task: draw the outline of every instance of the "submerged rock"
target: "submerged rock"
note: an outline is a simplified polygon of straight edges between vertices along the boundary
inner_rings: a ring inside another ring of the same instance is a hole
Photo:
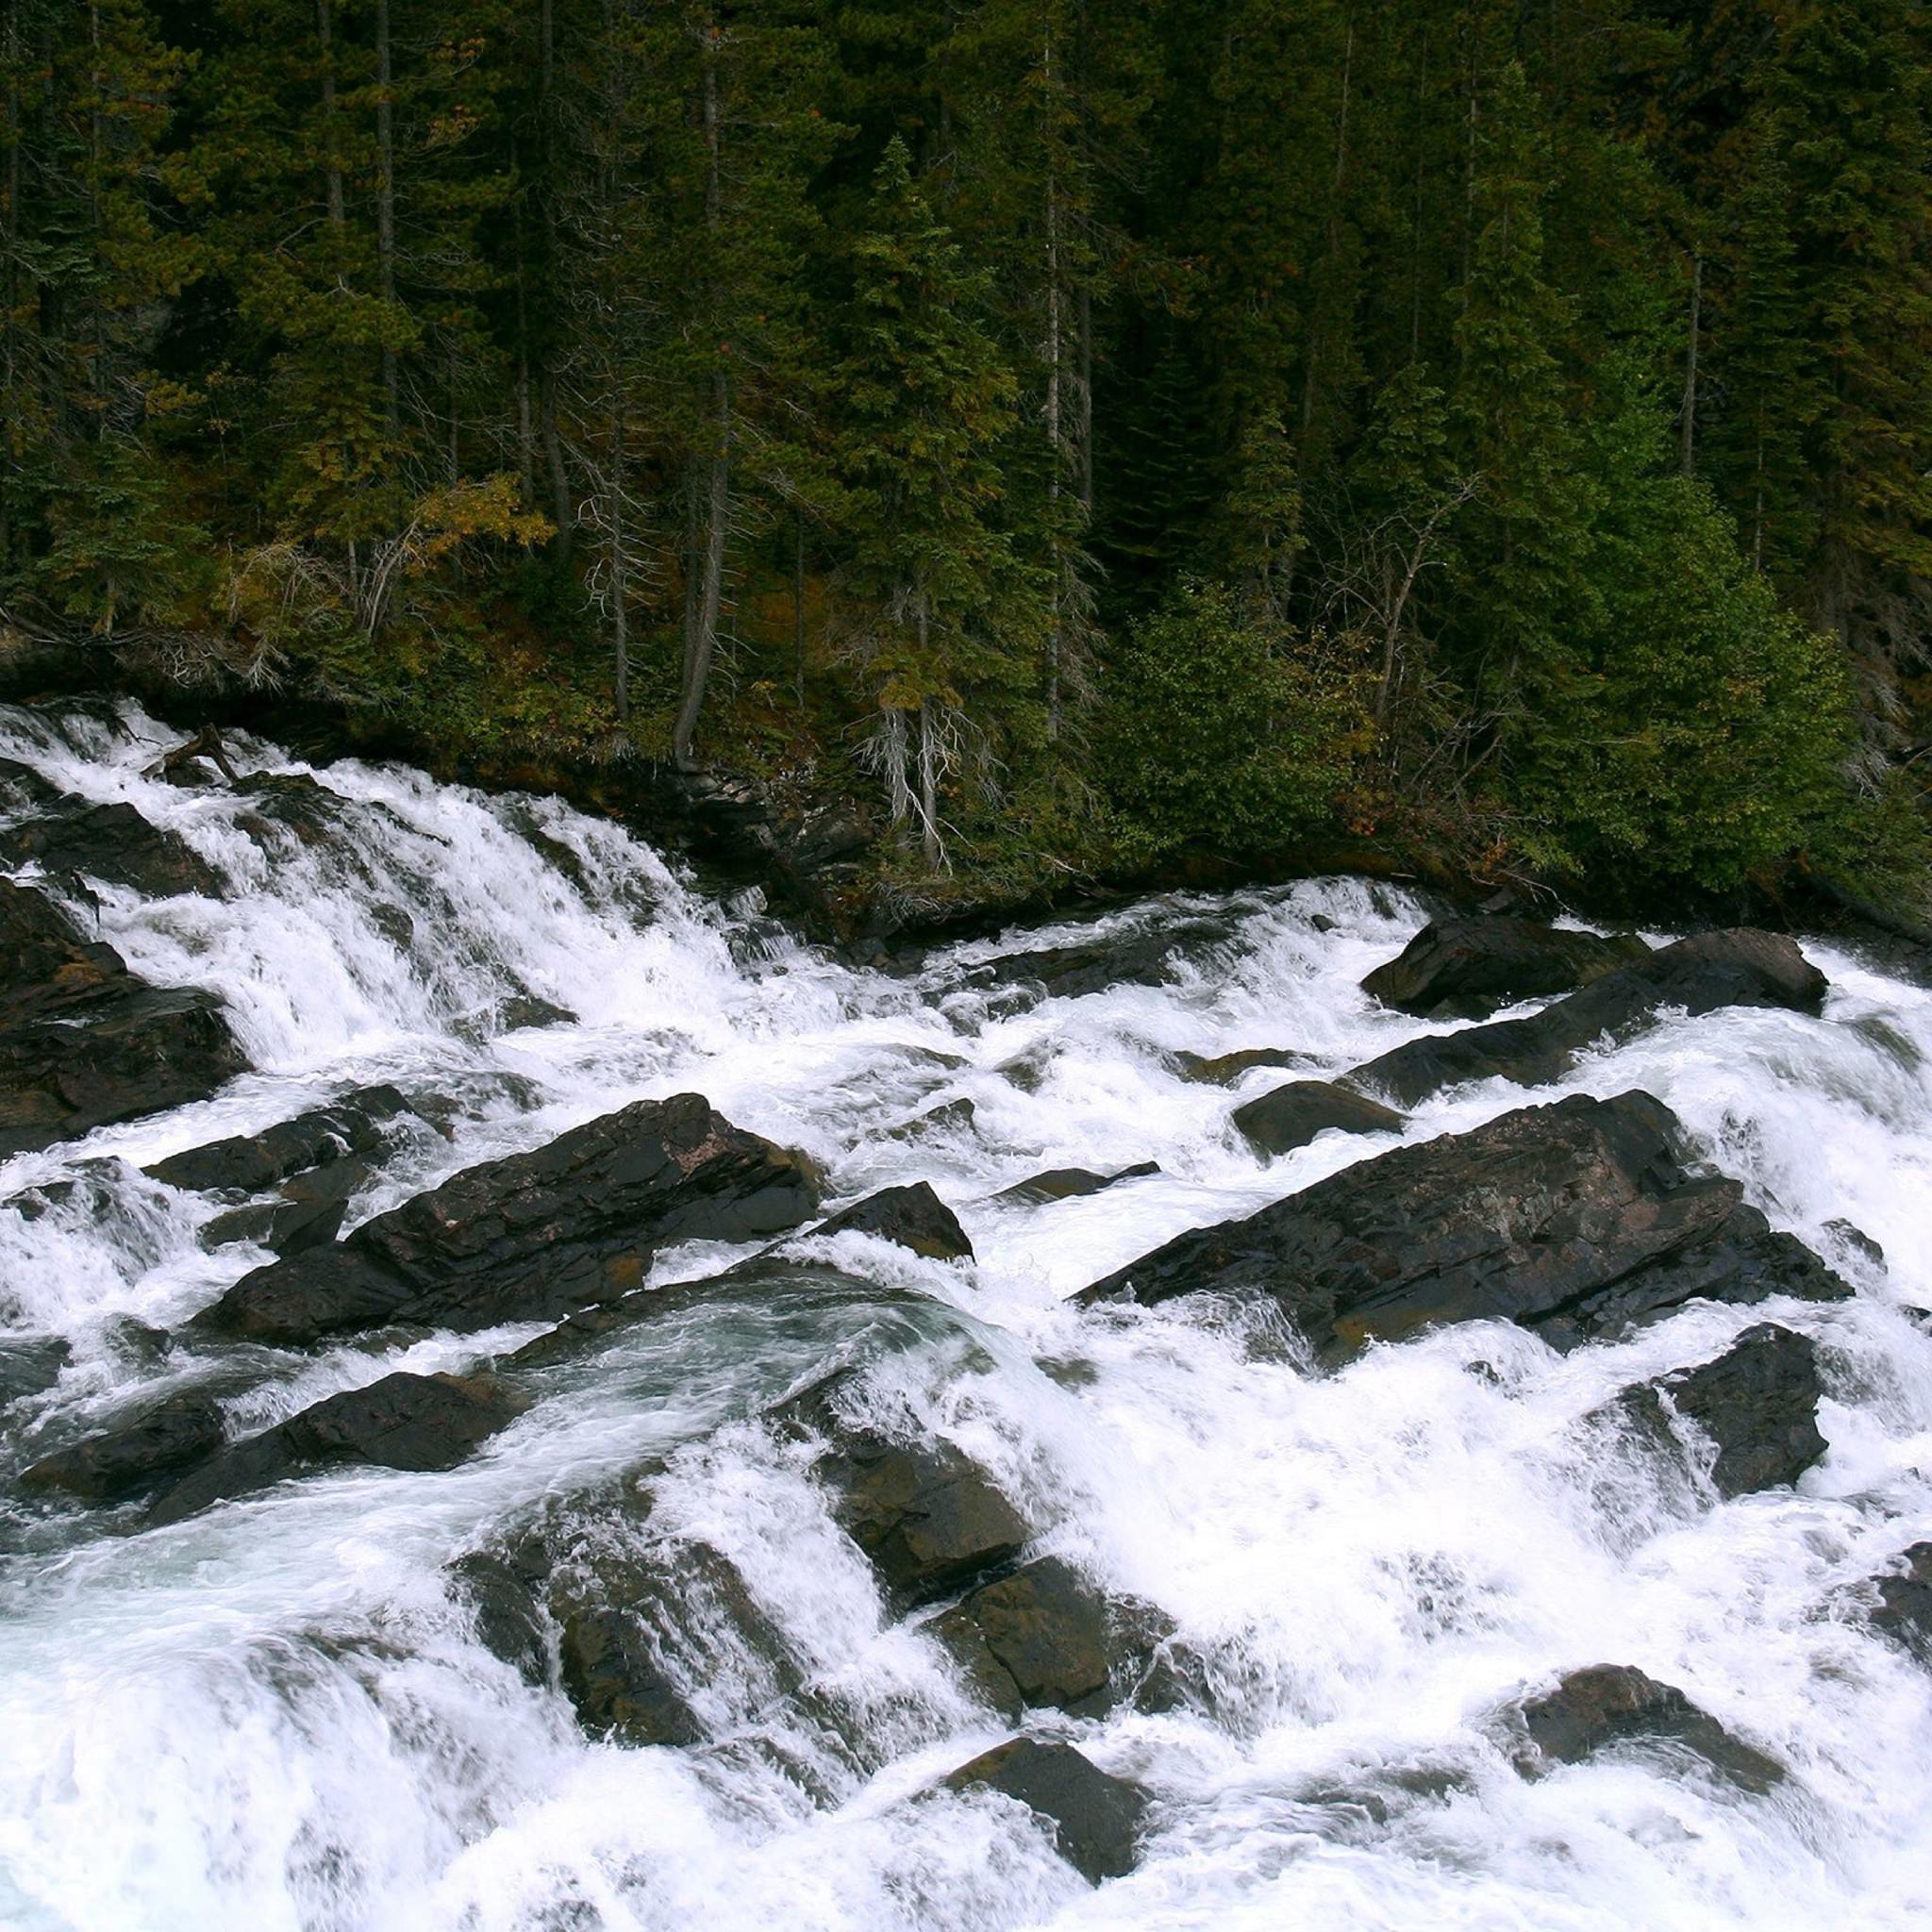
[[[1698,1297],[1749,1304],[1779,1292],[1823,1300],[1845,1298],[1851,1290],[1790,1236],[1774,1232],[1733,1179],[1691,1175],[1681,1161],[1676,1119],[1650,1095],[1632,1091],[1604,1102],[1583,1095],[1507,1114],[1469,1133],[1394,1150],[1349,1168],[1245,1219],[1188,1232],[1078,1293],[1081,1304],[1127,1299],[1150,1306],[1191,1292],[1260,1291],[1272,1295],[1325,1365],[1343,1361],[1372,1341],[1397,1341],[1433,1324],[1476,1319],[1510,1319],[1560,1346],[1620,1332],[1634,1323]]]
[[[1697,1016],[1738,1005],[1774,1008],[1816,1015],[1829,985],[1788,937],[1737,928],[1686,939],[1604,975],[1536,1015],[1414,1040],[1351,1071],[1349,1083],[1389,1095],[1399,1105],[1411,1106],[1452,1086],[1496,1077],[1525,1086],[1547,1085],[1570,1070],[1578,1052],[1672,1008]]]
[[[1552,1763],[1577,1764],[1610,1747],[1664,1744],[1690,1752],[1728,1781],[1756,1795],[1770,1791],[1787,1777],[1784,1766],[1741,1741],[1674,1687],[1665,1685],[1630,1667],[1600,1665],[1569,1674],[1550,1691],[1521,1706],[1520,1715],[1531,1749],[1518,1759],[1518,1769],[1526,1778],[1541,1775]]]
[[[1716,1444],[1711,1479],[1721,1498],[1792,1484],[1824,1454],[1827,1446],[1815,1423],[1821,1391],[1814,1344],[1807,1338],[1773,1324],[1759,1324],[1743,1331],[1723,1355],[1700,1366],[1667,1375],[1622,1398],[1625,1406],[1640,1417],[1664,1398]]]
[[[387,1144],[393,1122],[410,1110],[403,1094],[391,1085],[375,1085],[354,1090],[334,1102],[252,1135],[233,1137],[170,1156],[144,1170],[150,1176],[168,1185],[190,1190],[258,1191],[298,1174],[353,1156],[376,1154]]]
[[[1123,1181],[1149,1176],[1161,1171],[1157,1161],[1143,1161],[1107,1174],[1077,1167],[1045,1171],[1006,1189],[992,1197],[996,1201],[1030,1205],[1042,1205],[1095,1194]]]
[[[36,1149],[106,1125],[205,1098],[246,1064],[213,995],[197,991],[155,989],[135,978],[112,947],[84,940],[61,909],[41,892],[0,879],[0,1157]]]
[[[822,1445],[812,1473],[831,1493],[833,1516],[870,1560],[889,1599],[901,1610],[936,1601],[1013,1563],[1030,1535],[1029,1526],[988,1474],[961,1451],[946,1441],[901,1442],[845,1418],[839,1408],[838,1391],[847,1372],[841,1372],[783,1404],[774,1416],[781,1425]]]
[[[1266,1157],[1283,1155],[1308,1143],[1324,1131],[1336,1130],[1351,1134],[1400,1133],[1407,1124],[1405,1115],[1365,1096],[1326,1081],[1295,1081],[1237,1108],[1230,1118],[1255,1152]]]
[[[1040,1557],[973,1590],[928,1626],[988,1701],[1012,1721],[1025,1708],[1055,1707],[1078,1715],[1102,1715],[1149,1675],[1153,1647],[1169,1629],[1153,1607],[1112,1601],[1060,1557]]]
[[[572,1130],[539,1150],[475,1167],[358,1227],[345,1241],[252,1272],[196,1320],[204,1328],[255,1340],[302,1344],[334,1333],[402,1320],[470,1331],[508,1321],[559,1317],[637,1289],[658,1248],[688,1240],[740,1241],[793,1227],[815,1208],[819,1194],[817,1176],[806,1158],[733,1126],[694,1093],[642,1102]]]
[[[1877,1601],[1869,1617],[1873,1626],[1910,1651],[1928,1666],[1932,1666],[1932,1541],[1915,1544],[1902,1553],[1899,1569],[1874,1580]]]
[[[1052,997],[1077,997],[1123,985],[1160,986],[1173,980],[1177,963],[1200,956],[1227,941],[1228,925],[1214,919],[1185,919],[1171,923],[1155,931],[1105,934],[1051,947],[1008,954],[963,969],[967,985],[992,987],[1034,985]]]
[[[1259,1068],[1296,1069],[1315,1064],[1315,1057],[1303,1051],[1286,1048],[1251,1048],[1208,1058],[1183,1051],[1174,1054],[1174,1066],[1181,1078],[1191,1083],[1232,1086],[1249,1072]]]
[[[1068,1745],[1017,1737],[958,1768],[942,1782],[954,1793],[989,1789],[1029,1807],[1045,1823],[1060,1856],[1093,1885],[1128,1874],[1136,1863],[1138,1841],[1145,1824],[1148,1798],[1141,1787],[1101,1772],[1081,1753]]]
[[[1423,928],[1396,958],[1372,971],[1361,983],[1364,990],[1385,1006],[1421,1017],[1482,1017],[1497,1007],[1528,998],[1571,991],[1648,955],[1650,948],[1636,935],[1600,936],[1553,927],[1529,918],[1499,916],[1435,921]]]
[[[204,1395],[192,1391],[164,1399],[126,1424],[92,1436],[35,1462],[23,1473],[22,1481],[30,1488],[58,1491],[91,1504],[113,1501],[152,1488],[169,1476],[217,1453],[225,1441],[219,1406]]]
[[[162,1492],[147,1513],[150,1525],[175,1523],[211,1505],[319,1468],[358,1464],[416,1473],[450,1470],[527,1407],[526,1399],[494,1376],[396,1373],[365,1387],[337,1393],[265,1431],[227,1446],[187,1477]]]
[[[815,1237],[857,1231],[900,1244],[924,1258],[945,1260],[973,1259],[974,1248],[956,1216],[925,1181],[879,1191],[804,1232]]]

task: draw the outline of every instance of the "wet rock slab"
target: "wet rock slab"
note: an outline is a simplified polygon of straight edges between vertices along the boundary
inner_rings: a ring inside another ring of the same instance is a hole
[[[1012,1721],[1028,1708],[1057,1708],[1077,1715],[1103,1715],[1150,1677],[1153,1648],[1171,1627],[1153,1607],[1112,1600],[1061,1557],[1040,1557],[973,1590],[928,1625],[987,1701]]]
[[[217,1502],[257,1491],[285,1478],[325,1468],[358,1465],[420,1473],[450,1470],[525,1410],[526,1399],[492,1375],[415,1374],[397,1371],[370,1385],[326,1398],[264,1432],[236,1441],[160,1494],[146,1515],[150,1525],[175,1523]]]
[[[1159,1163],[1151,1160],[1132,1165],[1109,1174],[1076,1167],[1043,1171],[998,1192],[993,1200],[1024,1205],[1043,1205],[1096,1194],[1123,1181],[1149,1176],[1160,1173]]]
[[[96,1434],[31,1464],[21,1476],[27,1488],[60,1492],[87,1503],[103,1504],[151,1490],[177,1472],[215,1455],[225,1444],[225,1432],[220,1407],[204,1395],[189,1392],[163,1399],[124,1424]]]
[[[144,1170],[151,1177],[172,1186],[190,1190],[258,1191],[302,1173],[348,1157],[376,1154],[385,1147],[393,1123],[410,1110],[403,1094],[392,1086],[375,1085],[352,1091],[339,1100],[253,1135],[236,1136],[170,1156]]]
[[[1786,1778],[1784,1766],[1742,1741],[1677,1690],[1630,1667],[1601,1665],[1568,1674],[1552,1690],[1519,1707],[1529,1749],[1518,1758],[1518,1768],[1526,1777],[1540,1776],[1555,1764],[1578,1764],[1616,1747],[1666,1746],[1690,1754],[1725,1780],[1752,1794],[1764,1794]]]
[[[117,803],[87,805],[75,799],[61,801],[52,814],[0,828],[0,865],[11,869],[36,864],[50,874],[74,874],[129,888],[155,899],[187,893],[218,898],[224,890],[220,874],[175,834],[152,825],[131,805]]]
[[[945,1790],[960,1793],[982,1790],[995,1791],[1026,1807],[1041,1818],[1060,1856],[1094,1886],[1132,1871],[1147,1815],[1147,1796],[1141,1787],[1105,1773],[1073,1746],[1019,1737],[962,1765],[943,1781]]]
[[[1846,1297],[1851,1290],[1792,1237],[1773,1231],[1736,1181],[1686,1169],[1675,1117],[1651,1095],[1633,1091],[1604,1102],[1583,1095],[1507,1114],[1472,1132],[1389,1151],[1243,1219],[1186,1233],[1078,1293],[1081,1304],[1127,1299],[1149,1306],[1195,1292],[1271,1294],[1325,1365],[1341,1362],[1371,1341],[1399,1340],[1437,1324],[1480,1319],[1510,1319],[1561,1347],[1607,1335],[1698,1297],[1750,1304],[1782,1292],[1823,1301]]]
[[[1234,1108],[1232,1122],[1257,1154],[1272,1158],[1298,1149],[1328,1130],[1351,1134],[1399,1133],[1407,1126],[1407,1116],[1370,1098],[1330,1082],[1298,1080]]]
[[[1907,1648],[1922,1661],[1932,1667],[1932,1541],[1924,1541],[1907,1548],[1900,1557],[1897,1568],[1873,1581],[1876,1603],[1869,1615],[1872,1626]]]
[[[1667,1432],[1660,1407],[1665,1400],[1716,1446],[1710,1478],[1719,1495],[1727,1500],[1754,1491],[1792,1484],[1823,1457],[1827,1447],[1815,1420],[1821,1391],[1814,1345],[1808,1338],[1774,1324],[1758,1324],[1744,1331],[1724,1353],[1708,1362],[1660,1378],[1621,1398],[1627,1411],[1655,1435]]]
[[[1818,1014],[1829,985],[1789,938],[1750,929],[1736,929],[1688,938],[1609,973],[1529,1018],[1498,1022],[1412,1041],[1351,1071],[1349,1083],[1409,1107],[1453,1086],[1496,1077],[1527,1087],[1550,1084],[1571,1070],[1578,1054],[1607,1037],[1618,1037],[1666,1009],[1680,1009],[1693,1017],[1740,1005]]]
[[[213,995],[197,991],[151,988],[134,976],[112,947],[84,939],[66,914],[42,892],[0,879],[0,1158],[43,1147],[103,1126],[205,1098],[246,1064]]]
[[[945,1260],[973,1259],[974,1248],[957,1217],[925,1181],[879,1191],[804,1232],[815,1237],[858,1232],[894,1242],[925,1258]]]
[[[696,1094],[642,1102],[574,1129],[540,1150],[481,1164],[362,1224],[343,1242],[280,1261],[245,1276],[196,1321],[206,1330],[256,1340],[305,1345],[327,1335],[400,1320],[470,1331],[507,1321],[560,1317],[637,1289],[658,1248],[691,1239],[739,1241],[792,1227],[814,1211],[820,1192],[816,1174],[804,1158],[733,1126]]]
[[[984,1470],[956,1447],[942,1441],[901,1441],[845,1417],[840,1399],[847,1379],[843,1371],[782,1404],[773,1418],[789,1432],[819,1445],[812,1474],[830,1492],[833,1516],[870,1560],[891,1603],[901,1611],[941,1599],[1014,1563],[1028,1538],[1031,1528]]]
[[[1518,916],[1441,920],[1424,926],[1395,959],[1373,970],[1360,984],[1384,1006],[1420,1017],[1483,1017],[1499,1006],[1524,999],[1571,991],[1645,957],[1651,949],[1633,934],[1607,938],[1559,928]]]

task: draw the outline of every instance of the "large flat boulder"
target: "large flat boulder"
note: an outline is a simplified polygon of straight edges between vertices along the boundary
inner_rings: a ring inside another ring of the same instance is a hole
[[[1147,1796],[1141,1787],[1100,1771],[1088,1757],[1069,1745],[1017,1737],[961,1766],[943,1781],[944,1789],[960,1793],[980,1790],[991,1790],[1028,1807],[1043,1822],[1060,1857],[1094,1885],[1126,1874],[1134,1866],[1146,1817]]]
[[[1529,1748],[1517,1760],[1518,1769],[1528,1778],[1541,1775],[1556,1764],[1579,1764],[1617,1747],[1670,1751],[1694,1757],[1725,1780],[1756,1795],[1771,1790],[1786,1778],[1785,1767],[1740,1740],[1679,1690],[1630,1667],[1600,1665],[1571,1673],[1553,1689],[1518,1707]]]
[[[152,988],[134,976],[112,947],[84,939],[64,912],[42,892],[0,879],[0,1158],[81,1135],[102,1126],[202,1099],[247,1065],[213,995],[200,991]]]
[[[155,826],[127,803],[87,804],[72,798],[49,814],[0,828],[0,865],[12,870],[35,863],[49,874],[72,874],[130,888],[151,898],[188,894],[219,897],[224,885],[218,873],[175,834]]]
[[[442,1471],[455,1466],[524,1410],[527,1401],[509,1386],[490,1375],[414,1374],[397,1371],[370,1385],[326,1398],[275,1426],[225,1448],[159,1495],[145,1518],[151,1525],[178,1522],[219,1501],[255,1492],[283,1479],[322,1468],[359,1465],[414,1472]]]
[[[1407,1108],[1456,1085],[1499,1077],[1523,1086],[1548,1085],[1572,1069],[1579,1053],[1605,1037],[1619,1037],[1668,1008],[1697,1016],[1736,1006],[1781,1008],[1815,1015],[1820,1011],[1829,984],[1789,938],[1749,928],[1700,934],[1657,951],[1600,977],[1532,1017],[1489,1024],[1412,1041],[1351,1071],[1349,1081]]]
[[[469,1331],[509,1321],[554,1319],[636,1290],[658,1249],[687,1240],[740,1241],[793,1227],[814,1211],[820,1194],[817,1177],[807,1158],[735,1127],[694,1093],[639,1103],[572,1130],[541,1149],[480,1164],[361,1225],[343,1242],[308,1252],[248,1274],[196,1321],[216,1333],[303,1345],[330,1334],[400,1321]]]
[[[1475,1319],[1510,1319],[1560,1346],[1621,1332],[1632,1324],[1699,1297],[1751,1304],[1783,1292],[1818,1300],[1844,1298],[1851,1290],[1792,1237],[1773,1231],[1733,1179],[1691,1174],[1683,1163],[1675,1117],[1651,1095],[1632,1091],[1603,1102],[1583,1094],[1507,1114],[1471,1132],[1396,1149],[1350,1168],[1247,1218],[1185,1233],[1078,1293],[1079,1303],[1127,1300],[1152,1306],[1188,1293],[1257,1291],[1272,1295],[1324,1364],[1341,1363],[1372,1341],[1397,1341],[1434,1324]]]
[[[1569,992],[1646,956],[1650,949],[1635,935],[1607,937],[1557,928],[1521,917],[1494,916],[1434,921],[1415,936],[1397,958],[1372,971],[1360,984],[1384,1006],[1422,1017],[1482,1017],[1499,1006],[1528,998]]]

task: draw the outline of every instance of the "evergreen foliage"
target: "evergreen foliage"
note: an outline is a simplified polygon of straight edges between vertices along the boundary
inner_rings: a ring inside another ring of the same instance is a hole
[[[1286,849],[1341,829],[1490,874],[1553,874],[1617,891],[1728,891],[1812,864],[1912,889],[1932,682],[1932,26],[1916,0],[1658,6],[1652,0],[958,0],[809,8],[786,0],[6,0],[0,7],[0,634],[358,707],[436,755],[506,768],[525,758],[648,755],[874,786],[915,890]]]

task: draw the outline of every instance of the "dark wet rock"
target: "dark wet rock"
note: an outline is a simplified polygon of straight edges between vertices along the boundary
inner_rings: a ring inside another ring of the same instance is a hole
[[[204,1098],[246,1065],[213,996],[197,991],[153,989],[134,977],[112,947],[84,940],[63,911],[39,891],[0,879],[0,1157],[40,1148],[105,1125]]]
[[[16,812],[41,809],[54,805],[63,796],[59,789],[32,767],[10,758],[0,758],[0,811]]]
[[[1028,1807],[1046,1823],[1059,1855],[1093,1885],[1128,1874],[1136,1863],[1137,1842],[1144,1827],[1148,1799],[1141,1787],[1101,1772],[1081,1753],[1068,1745],[1017,1737],[958,1768],[944,1780],[945,1789],[958,1793],[988,1789]]]
[[[944,1441],[903,1442],[845,1420],[838,1403],[844,1371],[788,1400],[774,1414],[781,1426],[824,1445],[812,1469],[832,1497],[832,1515],[869,1558],[894,1607],[905,1610],[942,1598],[1014,1563],[1030,1534],[1029,1526],[987,1474],[961,1451]]]
[[[211,1219],[200,1233],[203,1245],[211,1248],[236,1241],[252,1241],[285,1258],[334,1241],[346,1217],[350,1197],[371,1175],[365,1162],[343,1158],[285,1182],[272,1199],[231,1209]]]
[[[1303,1051],[1287,1048],[1251,1048],[1208,1058],[1183,1051],[1174,1055],[1174,1067],[1183,1079],[1197,1084],[1230,1086],[1237,1084],[1246,1074],[1257,1069],[1300,1069],[1315,1064],[1315,1057]]]
[[[796,1690],[804,1676],[779,1634],[755,1602],[735,1566],[705,1543],[681,1539],[651,1549],[615,1573],[609,1561],[562,1583],[556,1596],[561,1684],[587,1733],[634,1745],[691,1744],[701,1741],[706,1732],[694,1700],[723,1657],[733,1651],[755,1657],[771,1673],[770,1689],[783,1695]]]
[[[918,1141],[934,1135],[958,1132],[972,1126],[976,1111],[974,1102],[969,1097],[962,1096],[935,1107],[886,1130],[888,1137],[898,1140]]]
[[[165,1398],[127,1423],[88,1438],[30,1465],[21,1478],[30,1488],[57,1491],[88,1503],[112,1502],[152,1489],[187,1467],[209,1457],[224,1446],[225,1433],[220,1407],[204,1395],[192,1391]]]
[[[1322,1081],[1298,1081],[1276,1089],[1236,1108],[1230,1118],[1253,1149],[1264,1156],[1280,1156],[1307,1144],[1323,1132],[1336,1130],[1350,1134],[1398,1133],[1407,1124],[1405,1115],[1341,1086]]]
[[[1271,1293],[1324,1365],[1343,1361],[1372,1341],[1397,1341],[1436,1324],[1479,1319],[1511,1319],[1559,1347],[1610,1334],[1697,1297],[1749,1304],[1781,1292],[1820,1300],[1845,1298],[1850,1289],[1790,1236],[1774,1232],[1733,1179],[1686,1171],[1675,1117],[1650,1095],[1633,1091],[1604,1102],[1583,1095],[1507,1114],[1469,1133],[1400,1148],[1357,1164],[1245,1219],[1188,1232],[1079,1293],[1077,1301],[1133,1300],[1149,1306],[1195,1291]]]
[[[1229,928],[1219,920],[1198,919],[1173,922],[1153,932],[1104,935],[1058,946],[1008,954],[967,967],[962,975],[967,985],[986,987],[1036,986],[1051,997],[1076,997],[1122,985],[1158,986],[1172,982],[1178,962],[1201,957],[1227,941]]]
[[[150,898],[192,893],[218,898],[224,886],[219,874],[177,835],[149,824],[132,806],[123,803],[86,805],[72,799],[65,809],[0,829],[0,867],[20,868],[33,863],[50,874],[74,874],[129,888]]]
[[[1152,1607],[1112,1601],[1063,1559],[1041,1557],[974,1589],[929,1625],[990,1704],[1015,1722],[1024,1708],[1057,1707],[1077,1715],[1102,1715],[1150,1674],[1153,1646],[1169,1629]]]
[[[1621,1399],[1641,1424],[1650,1422],[1643,1412],[1665,1398],[1676,1412],[1696,1425],[1717,1447],[1710,1479],[1724,1499],[1793,1483],[1823,1456],[1828,1446],[1817,1428],[1816,1410],[1821,1392],[1814,1344],[1807,1338],[1775,1324],[1760,1323],[1742,1332],[1724,1354],[1700,1366],[1659,1378]]]
[[[173,1339],[167,1330],[125,1314],[111,1319],[103,1328],[103,1339],[110,1349],[125,1361],[137,1367],[153,1368],[164,1361],[173,1350]]]
[[[1739,1005],[1780,1008],[1816,1015],[1829,985],[1788,937],[1742,928],[1704,934],[1674,943],[1607,974],[1533,1016],[1419,1038],[1351,1071],[1348,1080],[1408,1107],[1455,1085],[1498,1077],[1527,1087],[1549,1084],[1573,1068],[1576,1055],[1607,1036],[1614,1038],[1669,1008],[1696,1016]]]
[[[308,1111],[253,1135],[233,1137],[170,1156],[144,1170],[150,1176],[168,1185],[190,1190],[258,1191],[298,1174],[353,1156],[373,1155],[385,1148],[397,1119],[411,1111],[403,1094],[392,1086],[377,1085],[355,1090],[325,1108]]]
[[[1883,1273],[1887,1265],[1885,1251],[1880,1243],[1848,1220],[1840,1218],[1825,1222],[1823,1232],[1834,1238],[1845,1252]]]
[[[55,1385],[71,1358],[71,1346],[62,1337],[0,1340],[0,1407],[25,1396],[42,1393]]]
[[[992,1198],[998,1201],[1030,1205],[1041,1205],[1095,1194],[1122,1181],[1148,1176],[1161,1172],[1158,1163],[1151,1160],[1135,1164],[1108,1175],[1077,1167],[1045,1171],[1002,1191]]]
[[[0,878],[0,1025],[9,1029],[47,1015],[84,1012],[92,1004],[132,980],[124,962],[111,946],[84,939],[66,913],[41,891]]]
[[[1568,1674],[1552,1691],[1523,1704],[1519,1712],[1531,1749],[1518,1759],[1518,1770],[1530,1778],[1541,1774],[1553,1763],[1578,1764],[1611,1747],[1662,1744],[1691,1753],[1728,1781],[1752,1793],[1764,1794],[1785,1780],[1784,1766],[1741,1741],[1715,1719],[1693,1705],[1683,1692],[1630,1667],[1600,1665]]]
[[[258,773],[241,778],[232,789],[236,794],[250,801],[248,810],[237,817],[237,825],[258,843],[274,845],[277,829],[291,835],[298,843],[311,847],[325,846],[337,839],[342,826],[343,802],[339,795],[308,774]]]
[[[1869,1615],[1873,1626],[1907,1648],[1927,1665],[1932,1667],[1932,1541],[1913,1545],[1901,1554],[1898,1569],[1874,1580],[1877,1604]]]
[[[1443,1016],[1445,1007],[1457,1017],[1482,1017],[1499,1006],[1528,998],[1571,991],[1646,956],[1650,949],[1633,934],[1607,938],[1557,928],[1534,920],[1513,917],[1439,920],[1424,927],[1395,958],[1369,973],[1362,988],[1384,1005],[1421,1017]]]
[[[880,1190],[807,1231],[813,1236],[831,1236],[847,1232],[864,1233],[896,1243],[927,1259],[950,1260],[974,1258],[973,1246],[954,1213],[926,1182]]]
[[[403,1320],[470,1331],[506,1321],[555,1318],[638,1289],[658,1249],[686,1240],[740,1241],[793,1227],[816,1208],[820,1184],[808,1159],[731,1125],[696,1094],[640,1103],[570,1131],[541,1149],[476,1166],[358,1227],[345,1241],[254,1271],[196,1320],[214,1332],[300,1345],[332,1333]]]
[[[474,1551],[451,1562],[448,1573],[454,1593],[469,1613],[472,1624],[482,1646],[535,1687],[545,1684],[550,1674],[551,1629],[541,1606],[541,1593],[552,1567],[547,1554],[534,1539],[525,1539],[507,1550]]]
[[[637,1473],[548,1503],[537,1523],[506,1543],[464,1556],[450,1566],[450,1584],[484,1646],[536,1686],[556,1681],[588,1734],[634,1746],[693,1744],[708,1735],[700,1706],[757,1706],[798,1690],[806,1674],[732,1562],[711,1545],[684,1534],[654,1528],[651,1492]]]
[[[149,1524],[175,1523],[216,1502],[256,1491],[287,1477],[321,1468],[358,1465],[416,1472],[450,1470],[523,1411],[527,1400],[503,1382],[490,1375],[416,1374],[397,1371],[370,1385],[326,1398],[260,1434],[235,1442],[159,1496],[148,1513]]]

